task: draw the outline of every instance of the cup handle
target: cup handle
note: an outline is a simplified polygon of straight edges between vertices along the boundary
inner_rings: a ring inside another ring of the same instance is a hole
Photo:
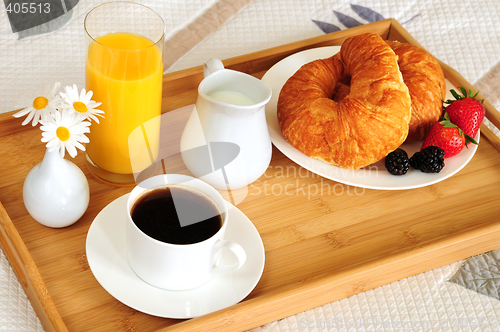
[[[223,65],[222,61],[216,58],[211,58],[204,63],[203,67],[204,77],[206,77],[218,70],[224,69],[224,65]]]
[[[246,253],[244,249],[237,243],[233,241],[227,240],[219,240],[214,246],[213,251],[213,259],[215,262],[215,257],[216,259],[222,250],[227,249],[231,251],[235,255],[239,262],[232,264],[219,266],[214,264],[211,271],[212,275],[223,273],[231,272],[236,270],[240,268],[245,263],[246,259]]]

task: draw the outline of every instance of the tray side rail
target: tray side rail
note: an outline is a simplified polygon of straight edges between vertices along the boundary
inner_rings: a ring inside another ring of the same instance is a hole
[[[47,332],[61,332],[68,331],[46,287],[35,263],[22,239],[17,231],[3,206],[0,201],[0,246],[5,254],[25,292],[42,325]]]

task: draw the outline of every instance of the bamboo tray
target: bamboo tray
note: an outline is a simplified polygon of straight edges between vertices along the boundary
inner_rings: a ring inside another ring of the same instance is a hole
[[[86,169],[83,152],[73,160],[86,174],[90,184],[91,198],[89,209],[75,225],[62,229],[51,229],[38,224],[28,214],[22,202],[22,185],[29,170],[42,160],[45,150],[39,129],[21,125],[21,121],[9,113],[0,115],[0,244],[46,331],[203,331],[236,331],[249,329],[308,309],[346,297],[474,255],[500,247],[500,205],[497,200],[500,180],[500,142],[486,126],[481,127],[483,139],[472,161],[456,175],[435,185],[406,191],[380,191],[368,189],[356,192],[355,188],[342,185],[343,192],[328,196],[280,195],[265,194],[265,186],[279,185],[306,186],[324,182],[335,183],[302,170],[304,176],[276,173],[276,166],[300,168],[274,148],[271,166],[263,177],[253,185],[261,194],[248,196],[238,206],[254,223],[262,237],[266,251],[266,263],[263,275],[258,285],[246,299],[230,308],[189,320],[166,319],[147,315],[129,308],[109,295],[97,282],[89,269],[85,254],[85,242],[88,229],[98,212],[115,199],[130,191],[131,187],[115,187],[96,180]],[[260,78],[276,62],[297,51],[323,46],[340,45],[347,37],[369,31],[388,39],[418,44],[395,20],[385,20],[366,25],[230,59],[224,61],[226,67],[246,72]],[[195,103],[197,87],[203,76],[201,66],[165,75],[163,108],[164,112]],[[451,68],[442,64],[446,77],[456,86],[473,87]],[[500,128],[500,114],[485,100],[488,120]]]

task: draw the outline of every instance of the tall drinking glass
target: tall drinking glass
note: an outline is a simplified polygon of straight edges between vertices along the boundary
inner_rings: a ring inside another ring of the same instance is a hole
[[[93,91],[93,100],[103,103],[100,107],[104,112],[104,118],[99,118],[99,123],[93,123],[89,135],[90,142],[86,146],[87,160],[90,170],[98,177],[106,181],[117,184],[134,183],[134,175],[155,164],[159,149],[159,143],[163,70],[163,49],[165,25],[163,19],[151,9],[141,4],[120,1],[102,4],[91,10],[85,18],[84,25],[87,36],[86,72],[86,89]]]

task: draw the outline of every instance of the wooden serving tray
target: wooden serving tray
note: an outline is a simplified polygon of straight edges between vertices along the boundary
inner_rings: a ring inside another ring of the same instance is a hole
[[[89,181],[91,194],[90,207],[76,224],[63,229],[53,229],[40,225],[29,216],[23,204],[22,195],[23,182],[30,169],[42,160],[45,150],[39,129],[21,125],[21,121],[9,113],[0,115],[0,244],[46,331],[130,331],[238,331],[248,329],[462,259],[500,247],[500,205],[497,200],[500,183],[500,142],[486,126],[481,127],[483,138],[473,160],[456,175],[435,185],[406,191],[385,191],[362,189],[341,185],[344,191],[329,195],[316,195],[308,198],[300,193],[292,195],[274,195],[265,189],[277,184],[283,187],[290,183],[291,187],[337,183],[319,177],[296,165],[274,148],[271,166],[263,177],[252,185],[253,194],[249,194],[238,207],[252,220],[262,237],[266,252],[266,265],[260,282],[247,298],[232,307],[190,320],[178,320],[155,317],[131,309],[112,297],[99,285],[89,268],[85,250],[86,234],[94,218],[107,204],[130,191],[132,187],[115,187],[97,180],[86,170],[84,152],[72,160],[84,171]],[[340,45],[347,37],[369,31],[388,39],[418,44],[394,19],[370,24],[226,60],[226,67],[246,72],[260,78],[272,65],[289,55],[301,50],[323,46]],[[164,112],[195,103],[198,85],[203,75],[201,66],[165,75],[163,107]],[[455,71],[442,63],[446,77],[455,85],[475,89]],[[485,100],[488,120],[500,128],[500,114]],[[280,167],[297,169],[301,175],[276,171]]]

